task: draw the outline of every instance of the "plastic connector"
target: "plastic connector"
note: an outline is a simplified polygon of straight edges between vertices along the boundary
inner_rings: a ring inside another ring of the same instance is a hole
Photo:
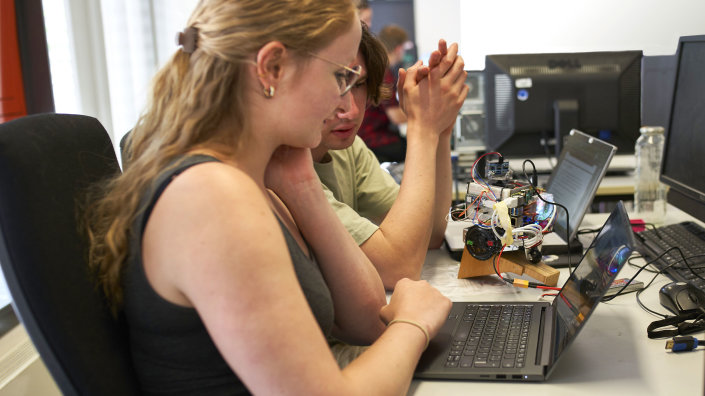
[[[513,281],[513,285],[517,287],[526,288],[530,287],[530,282],[526,280],[520,279],[514,279]]]
[[[506,204],[508,208],[515,208],[519,206],[519,197],[510,197],[503,200]]]
[[[668,340],[666,343],[665,349],[669,349],[675,352],[681,352],[695,350],[698,346],[699,340],[691,336],[675,336],[672,340]]]

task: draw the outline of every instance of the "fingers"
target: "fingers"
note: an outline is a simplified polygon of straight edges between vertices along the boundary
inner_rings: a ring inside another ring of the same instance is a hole
[[[436,50],[431,53],[431,54],[429,58],[428,67],[432,69],[433,68],[438,66],[442,58],[445,54],[442,54],[440,51]]]
[[[461,56],[457,56],[450,70],[445,74],[454,84],[456,83],[465,84],[467,73],[464,69],[464,60]]]
[[[411,67],[406,70],[409,71],[409,72],[413,70],[414,72],[414,77],[413,82],[414,80],[417,84],[427,76],[428,76],[428,67],[424,66],[423,61],[419,59]]]
[[[429,73],[429,69],[428,67],[423,65],[423,61],[422,60],[418,60],[413,66],[408,69],[408,71],[414,70],[415,72],[414,77],[415,75],[414,80],[417,84],[422,80],[427,77]]]
[[[406,103],[407,90],[412,89],[413,85],[419,84],[418,83],[419,66],[423,63],[419,61],[411,67],[406,70],[400,69],[398,82],[397,87],[397,92],[399,99],[400,108],[407,114]]]
[[[394,315],[395,313],[393,308],[388,304],[388,305],[383,306],[380,310],[380,317],[384,324],[389,323],[392,319],[393,321]]]
[[[416,77],[419,72],[422,63],[421,61],[417,61],[413,66],[406,69],[404,79],[404,84],[399,84],[398,82],[398,90],[401,90],[407,83],[407,81],[416,81]],[[401,71],[404,69],[400,69],[400,74],[401,76]]]
[[[451,68],[455,65],[458,58],[458,47],[457,43],[453,43],[451,46],[446,49],[446,53],[444,55],[440,60],[437,66],[437,70],[435,75],[439,77],[445,76]],[[429,65],[432,69],[434,68]]]
[[[445,40],[443,39],[439,39],[438,48],[439,53],[440,51],[441,56],[445,56],[448,52],[447,44]]]
[[[401,279],[396,285],[391,299],[389,304],[381,308],[380,313],[380,317],[385,323],[389,323],[392,319],[403,319],[412,320],[424,326],[429,332],[431,336],[436,334],[445,321],[452,305],[449,299],[441,294],[438,290],[425,281],[412,281],[408,279]]]
[[[397,92],[399,107],[406,113],[404,105],[404,92],[403,88],[406,78],[407,73],[405,69],[404,68],[400,68],[399,70],[397,84]]]
[[[416,76],[416,80],[417,84],[419,82],[428,76],[430,72],[430,69],[426,66],[423,67],[418,69],[418,72]]]
[[[438,45],[438,49],[432,52],[431,56],[429,58],[429,63],[428,67],[431,69],[438,66],[443,57],[447,54],[448,50],[446,41],[444,39],[440,39]]]
[[[427,77],[432,70],[438,67],[441,67],[437,73],[438,77],[444,76],[453,65],[456,59],[458,51],[458,47],[457,43],[454,43],[449,47],[444,39],[440,39],[438,45],[438,49],[433,51],[429,57],[428,65],[425,70],[420,70],[415,81],[418,83],[426,77]]]

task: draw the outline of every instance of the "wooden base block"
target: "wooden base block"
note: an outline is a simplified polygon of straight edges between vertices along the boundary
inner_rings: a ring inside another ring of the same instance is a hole
[[[525,274],[547,286],[557,286],[560,271],[541,262],[534,264],[530,263],[526,258],[523,251],[502,252],[499,264],[499,273],[511,273],[521,275]],[[465,248],[462,255],[461,262],[458,274],[458,278],[467,278],[495,274],[494,266],[496,259],[494,258],[487,260],[479,260],[475,258]]]

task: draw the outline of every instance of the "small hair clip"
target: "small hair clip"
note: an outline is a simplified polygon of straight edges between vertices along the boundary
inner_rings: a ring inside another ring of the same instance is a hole
[[[190,54],[194,52],[197,47],[198,29],[191,26],[186,28],[183,32],[179,32],[177,35],[177,44],[181,47],[182,51]]]

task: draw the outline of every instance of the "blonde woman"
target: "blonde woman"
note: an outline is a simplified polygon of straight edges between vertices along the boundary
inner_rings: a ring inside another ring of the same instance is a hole
[[[253,393],[314,395],[401,394],[407,391],[417,359],[446,318],[451,302],[426,283],[401,279],[388,305],[379,275],[336,217],[313,170],[310,148],[318,146],[324,121],[345,102],[360,73],[358,65],[348,66],[357,54],[362,29],[354,5],[348,0],[201,0],[180,37],[181,48],[154,78],[151,101],[131,135],[128,170],[105,187],[103,197],[95,202],[91,218],[91,262],[114,309],[125,313],[130,334],[131,351],[144,394],[225,395]],[[341,371],[326,342],[328,335],[355,344],[372,344],[362,355]],[[423,80],[406,100],[422,100],[433,94]]]

